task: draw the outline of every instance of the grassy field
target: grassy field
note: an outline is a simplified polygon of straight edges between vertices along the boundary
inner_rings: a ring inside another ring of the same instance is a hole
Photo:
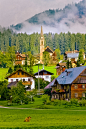
[[[8,71],[8,68],[0,68],[0,81],[2,81],[5,77]]]
[[[82,107],[78,107],[74,106],[70,107],[65,107],[61,105],[53,106],[55,105],[43,105],[43,101],[42,98],[38,98],[36,97],[33,99],[35,99],[34,103],[30,103],[25,105],[19,105],[7,106],[7,101],[0,101],[0,105],[6,106],[6,107],[1,107],[0,110],[0,129],[6,128],[7,129],[40,129],[85,129],[86,127],[86,106]],[[29,116],[31,117],[31,118],[30,122],[24,122],[24,119]],[[38,108],[40,105],[42,108],[41,109],[39,109]],[[42,110],[43,106],[45,108],[43,109]],[[46,109],[47,108],[49,109]]]
[[[57,66],[44,66],[44,69],[50,72],[54,73],[54,75],[56,75],[56,71],[55,67]],[[33,66],[33,69],[34,73],[38,72],[38,66]],[[39,68],[39,70],[43,69],[43,65],[40,65]]]
[[[8,71],[8,68],[0,68],[0,81],[1,81],[5,78]],[[49,71],[50,72],[54,73],[54,75],[56,75],[56,71],[55,66],[45,66],[44,69]],[[33,71],[34,73],[38,72],[38,66],[33,66]],[[39,67],[39,70],[43,69],[43,66],[41,64]]]
[[[5,109],[7,108],[3,109],[1,107],[0,112],[0,129],[3,128],[10,128],[10,129],[12,128],[19,129],[19,127],[21,128],[38,129],[85,129],[86,127],[86,111],[82,110],[84,111],[69,110],[63,109],[64,110],[56,109]],[[31,118],[30,122],[24,122],[24,119],[29,116],[31,117]]]

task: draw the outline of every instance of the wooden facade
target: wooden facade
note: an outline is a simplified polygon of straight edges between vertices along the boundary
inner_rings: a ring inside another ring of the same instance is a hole
[[[66,63],[65,62],[63,63],[56,64],[58,65],[54,68],[56,68],[56,75],[60,75],[61,73],[65,71],[66,67]]]
[[[82,71],[71,83],[70,85],[70,83],[66,84],[65,85],[65,81],[61,80],[63,84],[59,84],[57,80],[56,79],[52,87],[52,98],[55,99],[64,99],[62,100],[67,99],[68,99],[68,100],[72,98],[75,98],[80,99],[84,97],[86,97],[86,68],[83,70]],[[66,76],[70,76],[72,78],[74,77],[72,75],[69,71]],[[66,80],[65,76],[62,76],[61,78],[65,79]],[[79,68],[76,69],[79,70]]]
[[[24,54],[17,53],[16,56],[15,65],[24,65],[25,63],[25,61],[26,55]]]

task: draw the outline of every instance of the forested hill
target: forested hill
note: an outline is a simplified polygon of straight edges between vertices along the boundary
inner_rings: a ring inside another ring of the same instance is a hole
[[[19,33],[17,34],[13,33],[13,31],[9,29],[5,30],[7,29],[2,29],[2,32],[0,32],[0,50],[6,52],[8,51],[8,47],[11,46],[15,46],[15,50],[21,52],[21,53],[29,51],[31,51],[31,53],[35,55],[39,53],[40,47],[40,34],[36,33],[30,34],[32,35],[27,35],[26,33],[22,34],[24,33]],[[75,34],[71,34],[69,31],[68,33],[64,33],[56,34],[58,33],[52,34],[53,33],[44,34],[45,42],[45,48],[46,46],[50,46],[50,48],[54,50],[58,48],[61,50],[61,54],[65,54],[63,53],[68,50],[73,50],[75,49],[75,45],[76,43],[77,50],[84,49],[86,54],[86,34],[81,34],[79,33]]]
[[[65,8],[58,10],[60,9],[52,10],[47,10],[41,13],[37,14],[29,19],[28,19],[22,23],[18,24],[15,26],[12,25],[11,28],[15,29],[18,32],[25,32],[30,34],[34,32],[40,32],[40,27],[42,24],[44,32],[46,33],[50,32],[55,33],[65,32],[66,34],[68,31],[74,33],[78,33],[78,32],[82,33],[86,33],[86,0],[83,0],[77,4],[73,4],[65,6]]]

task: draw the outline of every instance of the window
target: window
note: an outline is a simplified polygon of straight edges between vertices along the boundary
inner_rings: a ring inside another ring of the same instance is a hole
[[[50,76],[46,76],[47,80],[49,77]]]
[[[78,93],[75,93],[75,98],[79,97],[78,96]]]
[[[19,76],[19,71],[18,74]]]
[[[11,79],[11,82],[13,82],[13,79]]]
[[[46,72],[44,72],[44,75],[48,73]]]
[[[30,81],[30,78],[28,78],[28,81]]]
[[[18,79],[16,79],[16,82],[18,82]]]
[[[25,80],[26,79],[23,79],[23,83]]]
[[[82,97],[85,97],[85,93],[82,93]]]
[[[82,84],[82,89],[85,89],[85,84]]]
[[[22,75],[24,75],[24,72],[22,72]]]
[[[75,89],[78,89],[78,85],[76,83],[74,86]]]

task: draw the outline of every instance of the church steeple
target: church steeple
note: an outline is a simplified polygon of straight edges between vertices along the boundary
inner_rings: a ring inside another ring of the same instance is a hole
[[[41,37],[43,37],[43,29],[41,25]]]

